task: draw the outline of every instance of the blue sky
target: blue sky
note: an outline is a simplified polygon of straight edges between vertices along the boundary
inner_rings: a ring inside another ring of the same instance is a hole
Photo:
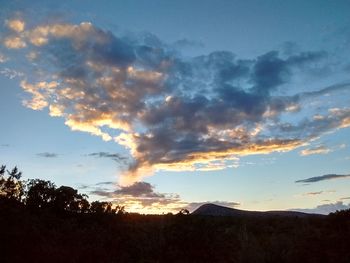
[[[350,54],[349,1],[206,1],[69,1],[61,3],[46,1],[0,1],[0,63],[0,111],[3,125],[0,131],[0,156],[2,163],[11,166],[18,165],[26,178],[41,178],[54,181],[58,185],[70,185],[89,195],[91,200],[102,199],[125,205],[127,210],[148,213],[176,211],[184,207],[192,209],[204,202],[212,202],[241,209],[258,210],[299,209],[303,211],[326,213],[349,207],[350,167],[349,133],[350,119]]]

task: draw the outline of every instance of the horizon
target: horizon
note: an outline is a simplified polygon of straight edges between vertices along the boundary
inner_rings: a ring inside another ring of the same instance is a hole
[[[25,179],[38,178],[73,187],[89,196],[89,201],[99,200],[125,206],[126,211],[147,214],[175,213],[182,209],[192,210],[207,203],[248,211],[294,211],[325,214],[350,208],[350,71],[350,3],[346,1],[243,1],[185,1],[169,2],[157,0],[148,1],[110,2],[98,1],[59,3],[52,1],[0,1],[0,78],[1,114],[3,127],[0,131],[0,163],[10,168],[17,166]]]

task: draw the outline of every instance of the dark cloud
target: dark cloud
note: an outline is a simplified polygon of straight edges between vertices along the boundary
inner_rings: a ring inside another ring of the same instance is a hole
[[[117,186],[116,190],[105,189],[101,189],[99,186],[106,183],[104,182],[93,185],[90,188],[90,194],[117,203],[121,205],[125,205],[127,208],[131,206],[136,203],[136,204],[140,205],[145,209],[157,208],[159,213],[168,212],[177,212],[181,209],[187,209],[191,212],[198,208],[200,206],[207,203],[211,203],[232,208],[240,205],[240,203],[234,202],[223,201],[201,202],[191,202],[189,203],[181,199],[179,195],[175,194],[164,193],[160,193],[155,190],[154,186],[149,183],[145,182],[137,182],[129,186]],[[109,186],[110,182],[107,182]]]
[[[114,193],[118,195],[129,195],[135,197],[143,196],[146,197],[163,197],[164,195],[159,194],[155,193],[152,185],[146,182],[137,182],[129,186],[121,187],[118,191],[117,189]]]
[[[58,154],[56,153],[42,152],[44,153],[40,153],[36,154],[38,157],[49,158],[54,158],[58,157]]]
[[[169,194],[159,193],[154,190],[154,186],[146,182],[137,182],[129,186],[119,186],[115,191],[105,189],[101,189],[98,187],[90,192],[90,194],[105,198],[121,204],[125,203],[126,205],[131,202],[137,202],[144,207],[148,207],[156,204],[164,206],[174,204],[178,204],[180,201],[179,196],[175,194]]]
[[[305,179],[295,181],[295,183],[312,183],[326,180],[337,179],[350,177],[350,175],[346,175],[332,174],[325,174],[327,175],[313,177]]]
[[[82,190],[89,189],[90,186],[85,184],[79,184],[77,187],[77,188]]]
[[[118,36],[87,23],[75,25],[67,23],[51,23],[46,25],[26,26],[23,34],[7,28],[5,47],[22,52],[32,52],[37,72],[46,71],[45,80],[39,74],[21,82],[21,87],[33,97],[23,103],[28,107],[38,110],[48,107],[50,115],[65,118],[65,122],[71,129],[91,133],[108,141],[112,140],[128,148],[133,158],[126,173],[132,183],[151,171],[163,169],[172,170],[221,169],[230,166],[233,156],[292,150],[327,132],[350,126],[350,109],[345,106],[337,109],[332,104],[321,117],[316,118],[310,114],[299,121],[290,122],[290,118],[284,118],[289,114],[298,114],[313,99],[318,99],[324,95],[341,91],[349,92],[348,85],[338,86],[306,92],[285,91],[286,85],[291,83],[297,72],[306,72],[319,67],[327,56],[325,51],[281,52],[276,49],[251,59],[240,59],[230,51],[216,51],[207,55],[185,58],[174,46],[164,43],[154,35],[146,33],[123,36]],[[119,162],[127,160],[113,154],[101,152],[91,156],[111,158]],[[314,109],[318,114],[320,109]],[[21,49],[24,44],[27,48]]]
[[[162,198],[166,195],[154,192],[154,187],[150,184],[146,182],[137,182],[129,186],[118,186],[120,187],[116,190],[112,191],[105,192],[107,191],[101,191],[97,190],[91,191],[91,194],[99,195],[100,196],[111,197],[115,198],[119,196],[141,197],[152,198]],[[98,183],[97,185],[105,184],[104,182],[102,183]]]
[[[111,181],[106,181],[104,182],[99,182],[95,184],[90,185],[86,184],[82,184],[78,185],[78,188],[90,191],[107,191],[111,189],[107,188],[111,186],[113,187],[117,184],[116,183]]]
[[[99,185],[114,185],[115,183],[116,182],[108,181],[104,181],[106,182],[101,182],[94,184],[98,186]]]
[[[96,153],[91,153],[87,155],[89,156],[101,158],[108,158],[113,160],[119,163],[127,163],[125,162],[129,159],[126,157],[116,153],[102,152],[94,152]]]

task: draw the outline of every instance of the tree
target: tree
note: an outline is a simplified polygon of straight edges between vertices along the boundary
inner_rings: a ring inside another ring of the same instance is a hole
[[[71,187],[65,186],[61,186],[55,190],[54,205],[56,210],[61,211],[81,212],[85,212],[89,209],[89,204],[87,200],[86,201],[87,195],[78,194],[77,190]]]
[[[113,209],[115,214],[121,215],[126,213],[125,208],[125,206],[117,205],[116,205],[114,209]]]
[[[186,209],[181,209],[178,213],[178,215],[189,215],[189,211]]]
[[[95,201],[91,203],[90,211],[93,213],[101,214],[102,213],[112,213],[116,212],[112,210],[112,203],[110,202],[105,202]]]
[[[21,201],[24,192],[23,188],[23,184],[21,180],[20,179],[23,173],[19,172],[18,167],[14,167],[11,171],[7,170],[6,170],[6,166],[2,165],[0,168],[0,196],[3,197],[14,200]],[[7,171],[8,176],[6,179],[5,174],[5,170]]]
[[[25,200],[26,204],[29,208],[48,208],[52,207],[55,200],[55,191],[56,189],[55,184],[50,181],[47,181],[39,179],[32,179],[28,181],[27,186],[26,196]]]

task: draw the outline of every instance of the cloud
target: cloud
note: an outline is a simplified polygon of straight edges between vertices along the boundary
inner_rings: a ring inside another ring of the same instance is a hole
[[[7,61],[8,59],[6,56],[0,53],[0,63],[3,63]]]
[[[6,67],[2,69],[0,69],[0,74],[1,74],[10,79],[18,78],[19,77],[23,77],[24,75],[24,73],[17,71]]]
[[[189,48],[187,47],[196,48],[203,48],[204,46],[205,45],[201,42],[187,39],[176,40],[172,45],[176,48]]]
[[[323,191],[319,191],[315,192],[310,192],[303,194],[307,196],[312,196],[319,195],[325,192]]]
[[[88,22],[78,24],[62,23],[39,24],[31,26],[25,25],[22,30],[12,30],[5,38],[4,46],[30,58],[28,62],[39,74],[28,73],[21,83],[21,87],[31,97],[24,101],[24,105],[34,110],[48,109],[51,116],[65,118],[65,124],[75,131],[87,132],[108,141],[113,141],[127,148],[133,160],[123,175],[122,182],[129,185],[158,170],[217,170],[238,166],[239,156],[289,151],[305,145],[326,133],[350,126],[350,109],[344,104],[331,105],[325,104],[323,111],[316,107],[310,107],[310,101],[323,99],[326,94],[334,96],[343,91],[345,99],[349,94],[349,84],[344,84],[307,92],[296,92],[289,95],[281,89],[292,82],[296,72],[307,72],[324,64],[328,54],[323,51],[311,51],[287,54],[274,50],[252,59],[241,59],[227,51],[216,51],[206,55],[186,58],[174,47],[163,42],[151,34],[117,35],[99,28]],[[290,121],[301,117],[301,121]],[[308,112],[303,111],[307,104]]]
[[[108,158],[113,160],[117,162],[118,163],[125,163],[128,159],[128,158],[117,153],[101,152],[94,152],[96,153],[91,153],[87,155],[90,156],[101,158]]]
[[[326,180],[337,179],[350,177],[350,174],[346,175],[332,174],[325,174],[327,175],[318,176],[305,179],[295,181],[295,183],[312,183],[321,181]]]
[[[336,192],[335,190],[323,190],[325,191],[320,191],[308,192],[301,195],[296,195],[296,197],[301,196],[307,196],[312,197],[325,194],[332,194]]]
[[[115,190],[103,188],[99,187],[104,184],[99,183],[94,186],[90,190],[89,194],[96,196],[103,199],[103,200],[107,200],[120,205],[125,206],[126,210],[130,212],[149,213],[156,213],[177,212],[187,204],[180,199],[179,195],[175,194],[159,193],[154,190],[154,186],[146,182],[137,182],[133,184],[128,186],[123,186],[117,185]],[[110,186],[109,182],[107,186]]]
[[[338,149],[345,149],[347,146],[347,144],[343,143],[339,145],[338,144]]]
[[[154,186],[147,182],[137,182],[128,186],[124,186],[116,185],[112,182],[103,182],[90,186],[84,185],[82,189],[88,189],[90,195],[93,195],[120,205],[125,206],[126,210],[130,212],[151,213],[165,213],[169,212],[176,213],[183,209],[187,209],[191,212],[200,206],[207,203],[212,203],[223,206],[230,207],[236,207],[240,205],[240,203],[227,201],[199,202],[187,202],[181,199],[181,198],[178,194],[160,193],[156,191]],[[101,188],[101,186],[113,187],[117,189]]]
[[[34,110],[40,110],[48,106],[49,105],[47,101],[46,102],[46,97],[53,93],[54,93],[54,89],[59,85],[56,81],[46,82],[45,81],[39,82],[34,85],[30,84],[25,81],[21,81],[21,85],[22,89],[31,94],[32,96],[31,100],[24,100],[23,103],[25,106]],[[55,114],[51,115],[56,116],[57,112],[55,110]]]
[[[338,210],[343,210],[350,209],[350,204],[345,204],[341,201],[338,202],[319,205],[318,206],[314,208],[304,209],[290,209],[293,211],[297,211],[306,213],[310,213],[323,214],[327,215]]]
[[[58,154],[54,153],[45,152],[36,154],[38,157],[50,158],[54,158],[58,157]]]
[[[305,149],[301,151],[300,150],[300,155],[303,156],[311,155],[316,154],[326,154],[332,151],[330,150],[332,149],[327,148],[324,146],[317,146],[317,147]]]
[[[23,31],[25,27],[25,22],[19,19],[12,19],[14,20],[10,20],[6,21],[6,25],[7,25],[10,30],[11,28],[11,30],[16,32],[19,33]]]
[[[149,200],[156,202],[160,200],[165,198],[167,196],[164,194],[156,193],[154,190],[154,186],[146,182],[137,182],[129,186],[119,186],[118,190],[110,191],[102,191],[98,189],[90,192],[92,194],[111,198],[126,197],[140,198]],[[101,183],[96,184],[101,186]]]
[[[104,181],[106,182],[102,182],[96,183],[97,187],[99,185],[115,185],[115,183],[111,181]]]
[[[21,38],[17,36],[12,36],[5,38],[3,41],[4,46],[10,49],[20,49],[26,47],[26,42],[23,41],[22,38]]]

